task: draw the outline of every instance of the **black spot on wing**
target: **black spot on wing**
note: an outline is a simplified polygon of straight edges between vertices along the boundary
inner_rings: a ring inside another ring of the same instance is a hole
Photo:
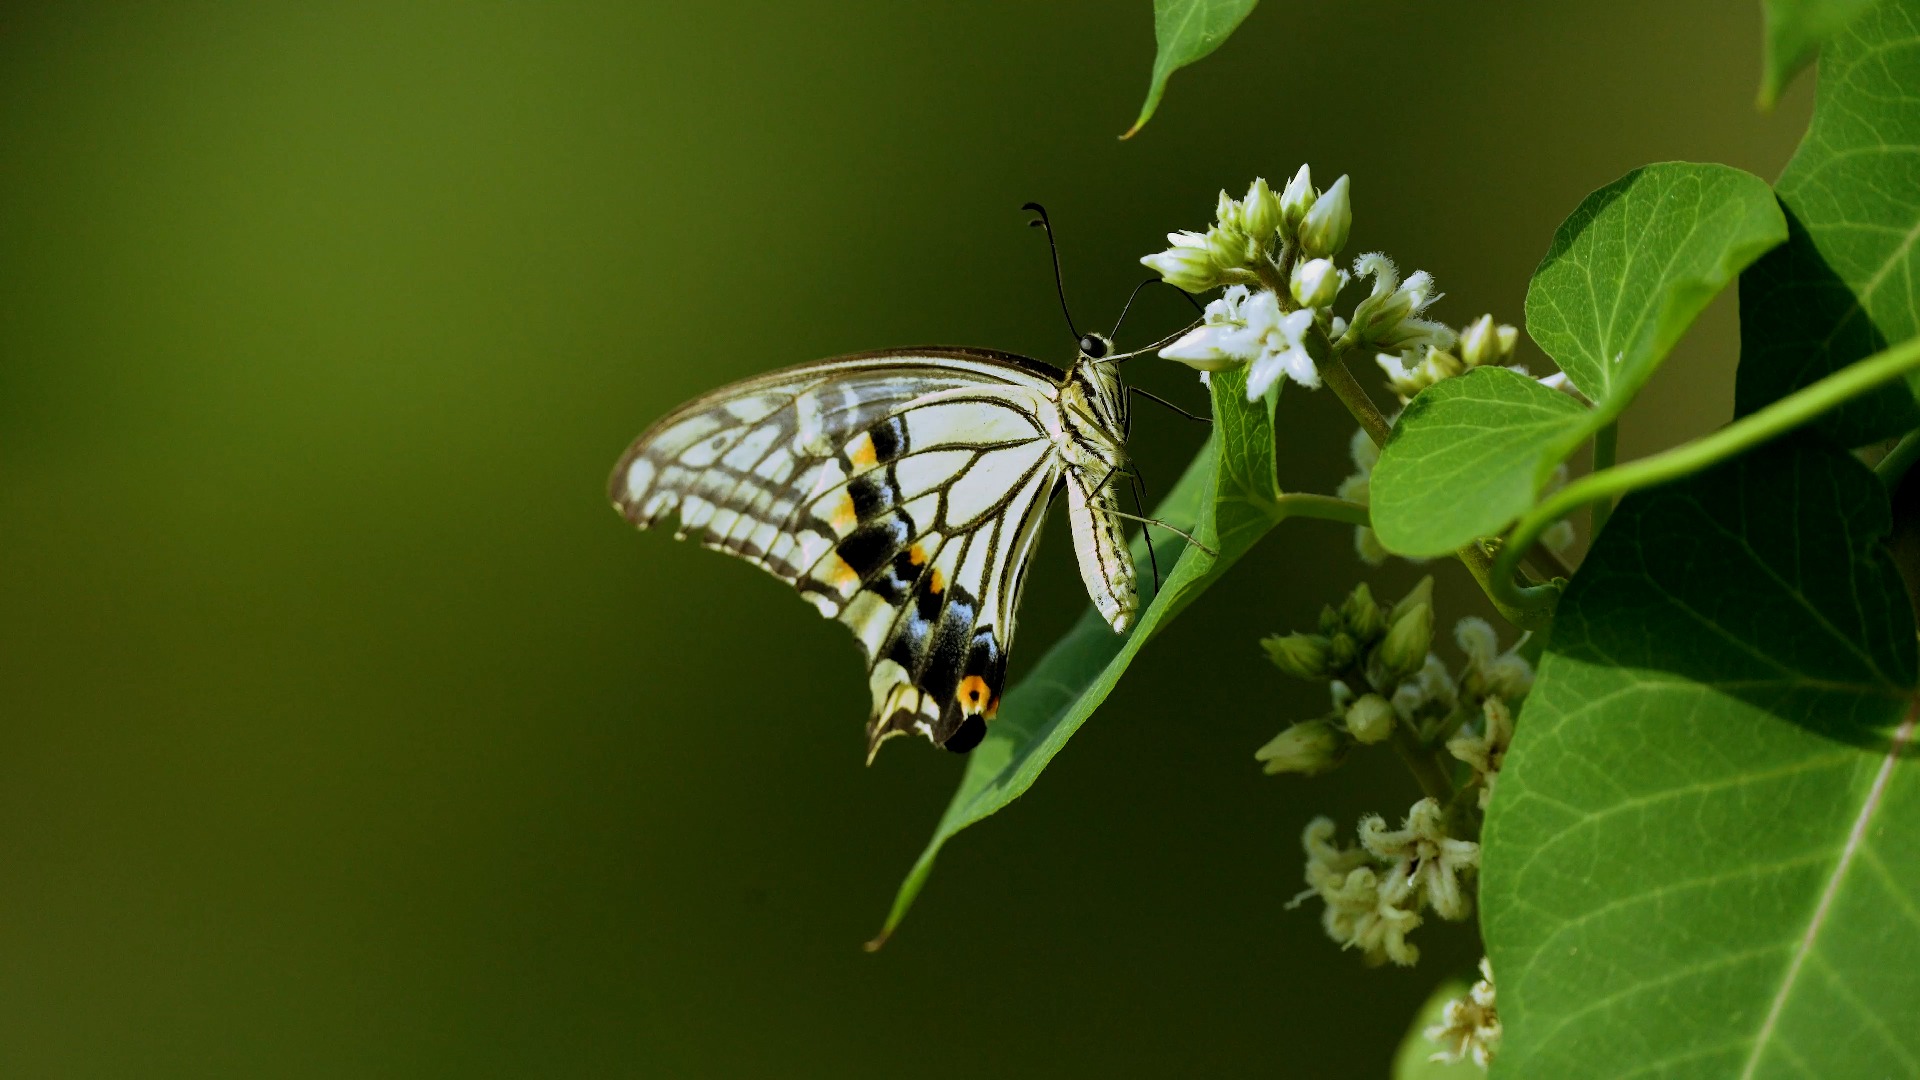
[[[950,588],[946,605],[940,613],[917,685],[941,705],[943,715],[954,700],[967,658],[968,646],[978,611],[977,602],[957,588]]]
[[[893,508],[899,498],[899,489],[890,471],[875,470],[860,475],[848,484],[848,493],[855,509],[856,521],[867,521]]]
[[[892,558],[912,540],[912,522],[902,514],[895,512],[862,524],[840,542],[836,549],[840,557],[864,580],[872,577]]]
[[[895,414],[871,428],[869,433],[874,449],[877,462],[883,464],[894,461],[907,451],[907,436],[904,419]]]
[[[983,716],[976,714],[965,717],[941,744],[942,748],[954,753],[963,754],[970,752],[983,740],[987,731],[987,723]]]

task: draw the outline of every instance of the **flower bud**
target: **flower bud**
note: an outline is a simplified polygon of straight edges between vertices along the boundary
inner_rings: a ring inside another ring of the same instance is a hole
[[[1350,230],[1352,218],[1349,200],[1349,179],[1344,174],[1326,191],[1315,200],[1300,224],[1299,239],[1302,254],[1310,258],[1330,256],[1338,253],[1346,244]]]
[[[1296,264],[1292,272],[1290,290],[1296,302],[1305,308],[1322,308],[1330,306],[1334,301],[1341,287],[1341,272],[1330,259],[1318,258]]]
[[[1359,655],[1359,646],[1351,634],[1343,630],[1329,636],[1328,661],[1330,670],[1335,671],[1343,670],[1352,665]]]
[[[1261,643],[1273,663],[1284,672],[1299,678],[1314,680],[1326,678],[1333,669],[1329,664],[1329,640],[1319,635],[1295,633],[1287,636],[1275,635],[1263,639]]]
[[[1366,644],[1377,640],[1385,631],[1388,625],[1384,612],[1374,600],[1367,585],[1360,582],[1341,605],[1340,615],[1344,624],[1359,643]]]
[[[1311,776],[1326,772],[1339,764],[1345,747],[1340,733],[1329,720],[1319,719],[1293,724],[1256,751],[1256,760],[1262,762],[1265,774],[1292,773]]]
[[[1263,248],[1273,245],[1284,218],[1279,196],[1271,190],[1263,178],[1256,178],[1241,205],[1240,227],[1259,245]]]
[[[1329,636],[1341,630],[1344,624],[1337,610],[1331,604],[1324,604],[1318,618],[1318,627],[1321,634]]]
[[[1360,698],[1349,707],[1344,718],[1347,731],[1358,742],[1364,744],[1376,744],[1388,738],[1397,719],[1397,715],[1392,705],[1378,693],[1370,693]]]
[[[1511,359],[1514,346],[1517,341],[1517,328],[1495,325],[1491,314],[1480,317],[1462,331],[1458,345],[1460,357],[1468,368],[1489,364],[1504,364]]]
[[[1229,196],[1225,190],[1221,190],[1217,198],[1215,218],[1218,225],[1231,229],[1238,228],[1240,224],[1241,207]]]
[[[1427,603],[1418,603],[1399,615],[1390,625],[1385,638],[1373,654],[1373,675],[1377,686],[1392,687],[1421,669],[1425,662],[1432,640],[1434,619],[1432,607]]]
[[[1406,596],[1396,603],[1386,616],[1389,625],[1397,622],[1417,606],[1431,606],[1434,580],[1430,574],[1422,578],[1409,592]]]
[[[1248,237],[1234,226],[1218,225],[1209,230],[1205,237],[1206,250],[1215,266],[1222,268],[1244,268],[1251,260],[1251,245]]]
[[[1220,270],[1206,248],[1206,238],[1199,234],[1188,232],[1168,233],[1170,247],[1165,251],[1143,257],[1141,263],[1159,273],[1166,282],[1189,293],[1203,292],[1222,284]]]
[[[1303,164],[1284,189],[1279,199],[1282,218],[1282,228],[1290,233],[1297,229],[1314,203],[1316,194],[1312,186],[1309,165]]]

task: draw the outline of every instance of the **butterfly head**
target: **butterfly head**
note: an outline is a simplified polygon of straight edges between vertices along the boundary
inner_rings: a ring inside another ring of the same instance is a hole
[[[1080,354],[1084,359],[1098,361],[1107,357],[1113,350],[1113,343],[1108,337],[1095,333],[1088,333],[1079,337],[1077,343]]]

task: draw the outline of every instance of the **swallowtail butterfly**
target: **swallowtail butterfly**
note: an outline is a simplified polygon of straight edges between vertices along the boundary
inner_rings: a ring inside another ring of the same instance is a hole
[[[608,492],[616,509],[641,530],[677,518],[676,535],[745,559],[791,584],[823,614],[850,627],[866,656],[873,709],[867,726],[868,761],[887,738],[911,732],[961,754],[979,744],[999,706],[1025,574],[1051,500],[1065,492],[1080,573],[1098,611],[1117,633],[1132,626],[1138,602],[1136,578],[1122,523],[1135,518],[1116,507],[1117,480],[1125,471],[1130,400],[1105,337],[1079,336],[1079,357],[1066,373],[1025,356],[982,349],[931,347],[856,354],[788,368],[723,387],[677,408],[637,438],[611,473]]]

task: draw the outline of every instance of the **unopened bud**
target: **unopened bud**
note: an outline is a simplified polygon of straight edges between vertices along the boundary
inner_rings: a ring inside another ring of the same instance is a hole
[[[1296,264],[1292,272],[1290,290],[1295,301],[1305,308],[1322,308],[1330,306],[1334,301],[1341,287],[1341,272],[1330,259],[1318,258]]]
[[[1375,684],[1383,688],[1393,687],[1422,668],[1431,645],[1434,620],[1432,606],[1426,602],[1414,605],[1393,620],[1384,639],[1373,654],[1372,662]]]
[[[1284,730],[1257,751],[1254,757],[1262,763],[1266,774],[1291,773],[1310,776],[1328,771],[1338,765],[1345,747],[1340,733],[1329,720],[1319,719],[1297,723]]]
[[[1388,625],[1385,613],[1372,598],[1369,587],[1363,582],[1356,586],[1343,603],[1340,610],[1341,620],[1358,643],[1368,644],[1378,639],[1385,631]]]
[[[1251,260],[1251,245],[1248,237],[1235,226],[1217,225],[1209,230],[1205,237],[1206,250],[1216,266],[1222,268],[1244,268]]]
[[[1329,643],[1327,638],[1317,635],[1297,633],[1283,636],[1275,635],[1263,639],[1261,643],[1272,662],[1284,672],[1299,678],[1314,680],[1326,678],[1333,669],[1329,664]]]
[[[1390,625],[1397,622],[1417,606],[1423,605],[1431,607],[1434,579],[1430,574],[1422,578],[1388,613],[1387,620]]]
[[[1310,258],[1331,256],[1338,253],[1346,244],[1350,230],[1352,218],[1349,200],[1349,179],[1344,174],[1328,189],[1317,198],[1302,221],[1299,230],[1299,240],[1302,254]]]
[[[1329,637],[1328,662],[1331,671],[1343,670],[1352,665],[1359,655],[1359,645],[1349,632],[1342,630]]]
[[[1315,193],[1312,187],[1309,165],[1303,164],[1285,187],[1280,197],[1280,205],[1284,230],[1291,232],[1296,231],[1315,201]]]
[[[1271,190],[1263,178],[1257,178],[1251,185],[1245,198],[1241,203],[1240,218],[1241,228],[1258,244],[1265,249],[1275,242],[1284,217],[1279,196]]]
[[[1189,293],[1203,292],[1222,284],[1220,271],[1205,244],[1205,238],[1199,234],[1183,232],[1169,234],[1168,238],[1171,245],[1167,250],[1143,257],[1141,263],[1159,273],[1166,282]]]
[[[1458,346],[1460,358],[1468,368],[1490,364],[1504,364],[1511,359],[1517,336],[1516,328],[1496,325],[1492,316],[1487,313],[1461,331]]]
[[[1321,634],[1329,636],[1340,631],[1344,624],[1337,610],[1331,604],[1324,604],[1318,618],[1318,627]]]
[[[1380,694],[1370,693],[1361,697],[1348,708],[1344,717],[1346,729],[1358,743],[1375,744],[1388,739],[1398,716],[1392,705]]]

